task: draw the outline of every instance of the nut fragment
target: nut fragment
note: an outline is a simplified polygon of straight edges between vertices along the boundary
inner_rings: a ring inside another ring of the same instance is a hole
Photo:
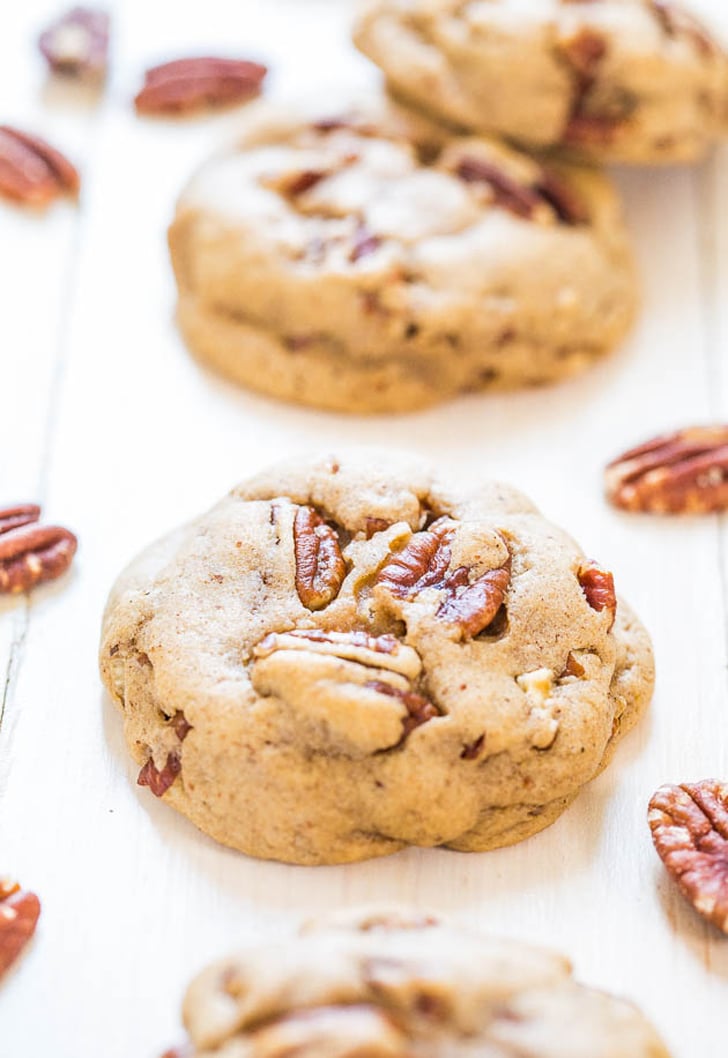
[[[3,533],[0,537],[0,593],[19,593],[28,591],[41,583],[55,579],[63,574],[69,567],[77,548],[77,540],[73,533],[62,527],[27,524]]]
[[[0,534],[2,534],[21,527],[38,521],[41,511],[40,507],[34,504],[24,504],[0,510]]]
[[[294,522],[294,548],[296,568],[295,579],[296,587],[300,600],[309,610],[316,611],[327,607],[338,595],[346,573],[346,568],[336,533],[312,507],[302,506],[297,510]]]
[[[109,38],[109,15],[101,10],[76,6],[54,22],[39,36],[39,47],[52,71],[71,76],[101,78],[105,75],[107,65]]]
[[[141,786],[148,786],[154,795],[161,798],[172,785],[181,771],[181,762],[179,756],[174,753],[169,753],[164,767],[160,770],[156,768],[152,757],[150,757],[139,773],[136,783]]]
[[[367,682],[365,686],[382,694],[398,698],[405,706],[409,715],[403,720],[403,741],[411,731],[425,723],[429,720],[439,715],[438,709],[428,700],[416,692],[410,691],[405,691],[386,682],[374,680]]]
[[[694,784],[664,785],[653,796],[649,805],[648,819],[655,847],[666,868],[697,912],[724,932],[728,934],[728,785],[717,780],[704,780]]]
[[[456,169],[457,176],[467,183],[483,183],[489,186],[493,194],[495,204],[525,219],[532,219],[540,207],[547,206],[554,212],[559,220],[568,224],[583,224],[587,218],[586,210],[577,193],[559,176],[551,170],[544,167],[536,180],[529,184],[519,183],[499,166],[483,158],[467,157],[460,160]]]
[[[34,933],[41,910],[39,899],[34,893],[22,890],[17,884],[0,878],[0,977],[4,974],[15,961]]]
[[[624,510],[658,514],[709,513],[728,509],[728,425],[692,427],[657,437],[626,452],[611,462],[606,469],[606,495],[611,503]]]
[[[192,111],[204,107],[213,107],[246,101],[258,94],[267,70],[265,66],[249,61],[210,57],[199,57],[172,61],[149,69],[145,75],[144,84],[134,100],[137,114],[174,114]]]
[[[41,207],[64,195],[76,196],[80,186],[79,173],[66,157],[41,138],[3,124],[0,128],[0,193],[18,203]]]
[[[582,589],[591,608],[598,612],[605,610],[609,613],[611,619],[609,627],[611,629],[615,622],[617,603],[613,576],[610,572],[603,570],[596,562],[590,562],[581,566],[578,571],[577,576]]]

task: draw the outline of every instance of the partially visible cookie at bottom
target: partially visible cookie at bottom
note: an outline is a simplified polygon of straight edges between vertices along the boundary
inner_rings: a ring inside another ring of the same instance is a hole
[[[512,844],[549,826],[608,761],[617,742],[635,723],[651,698],[654,672],[650,638],[627,604],[616,596],[612,573],[588,559],[570,536],[547,521],[522,494],[504,484],[462,484],[401,453],[367,451],[290,460],[243,483],[209,512],[150,548],[121,575],[106,606],[100,658],[102,675],[124,717],[126,740],[140,767],[139,781],[217,840],[255,856],[305,864],[348,862],[395,852],[409,844],[477,851]]]
[[[568,960],[560,955],[511,941],[491,938],[429,914],[390,908],[344,912],[308,927],[297,938],[267,941],[205,969],[190,985],[182,1011],[191,1042],[191,1058],[322,1058],[466,1058],[477,1054],[498,1058],[670,1058],[667,1049],[650,1023],[631,1003],[575,982]]]
[[[592,169],[535,158],[483,136],[454,136],[432,123],[382,100],[335,113],[296,117],[262,106],[250,116],[236,144],[204,165],[182,192],[168,237],[179,291],[178,319],[187,344],[200,359],[238,383],[273,396],[313,406],[360,413],[407,410],[432,404],[465,392],[554,382],[576,373],[613,348],[629,332],[640,296],[621,206],[609,179]]]

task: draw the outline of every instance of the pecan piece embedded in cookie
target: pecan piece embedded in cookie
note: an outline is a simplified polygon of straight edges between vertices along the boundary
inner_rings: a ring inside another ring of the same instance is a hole
[[[312,507],[299,507],[296,513],[294,524],[296,571],[296,587],[302,603],[310,610],[321,610],[337,596],[346,573],[346,568],[336,533]]]

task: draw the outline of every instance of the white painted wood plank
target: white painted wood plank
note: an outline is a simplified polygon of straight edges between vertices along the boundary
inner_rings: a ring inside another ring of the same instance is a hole
[[[418,415],[362,420],[292,409],[236,390],[203,371],[188,357],[171,323],[174,292],[163,237],[175,196],[192,165],[235,127],[235,116],[179,124],[136,120],[127,105],[144,64],[177,52],[221,49],[259,54],[275,66],[272,90],[281,95],[366,87],[371,74],[345,43],[348,9],[343,0],[210,0],[204,7],[126,0],[119,8],[116,68],[105,107],[77,128],[75,110],[58,130],[92,146],[75,274],[60,293],[67,251],[41,265],[44,324],[32,316],[46,360],[20,376],[45,386],[42,406],[29,400],[3,435],[4,449],[32,415],[23,464],[0,479],[8,489],[33,487],[43,461],[42,429],[51,429],[47,468],[48,508],[82,533],[78,564],[68,581],[34,595],[25,645],[13,688],[12,766],[0,781],[0,868],[15,870],[44,897],[44,915],[36,944],[0,990],[0,1042],[13,1041],[13,1058],[52,1053],[59,1058],[151,1058],[176,1038],[180,995],[191,973],[203,962],[263,932],[284,932],[303,915],[375,899],[399,899],[450,911],[492,930],[558,947],[572,955],[584,980],[632,995],[660,1025],[678,1058],[694,1058],[697,1026],[701,1058],[725,1058],[728,950],[674,895],[652,850],[645,821],[646,800],[661,781],[727,774],[725,601],[721,579],[721,538],[716,520],[662,523],[617,515],[601,501],[601,467],[618,449],[656,430],[725,412],[725,390],[715,383],[724,344],[728,237],[723,194],[725,169],[620,174],[644,275],[646,308],[638,330],[618,355],[566,386],[503,397],[469,398]],[[293,449],[330,447],[341,442],[404,445],[462,472],[513,480],[611,568],[655,636],[660,682],[651,718],[626,742],[609,771],[590,787],[555,827],[516,848],[478,856],[415,850],[381,861],[343,868],[306,869],[253,861],[218,847],[135,785],[117,720],[97,681],[95,655],[99,619],[107,588],[122,563],[152,537],[213,502],[237,480]],[[63,208],[39,226],[8,212],[12,231],[0,222],[0,259],[28,254],[13,286],[27,310],[14,316],[8,334],[21,337],[41,248],[59,238],[48,225],[70,224]],[[12,17],[16,33],[41,20],[37,4]],[[4,641],[10,643],[21,619],[15,609],[0,614]],[[31,116],[35,88],[26,78],[18,97]],[[18,377],[3,349],[0,382]],[[60,348],[49,341],[62,320],[67,328]],[[706,251],[706,231],[715,222],[716,246]],[[51,382],[57,355],[65,369]]]

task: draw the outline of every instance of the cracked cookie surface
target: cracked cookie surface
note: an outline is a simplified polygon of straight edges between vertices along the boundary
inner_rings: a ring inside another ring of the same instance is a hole
[[[123,713],[126,739],[141,768],[139,780],[219,841],[255,856],[308,864],[354,861],[393,852],[409,844],[477,851],[513,843],[549,825],[606,763],[618,738],[631,727],[651,697],[654,663],[647,633],[614,591],[611,573],[588,561],[570,537],[546,521],[521,493],[490,483],[472,489],[449,486],[421,462],[388,453],[353,454],[285,463],[239,486],[209,513],[150,548],[121,575],[106,606],[100,657],[103,679]]]
[[[463,128],[498,134],[531,148],[563,147],[592,159],[644,164],[683,162],[699,159],[714,141],[728,132],[728,56],[707,30],[678,3],[646,0],[366,0],[354,34],[358,47],[381,67],[393,92],[430,113]]]
[[[431,404],[466,391],[554,381],[574,373],[614,346],[629,329],[637,304],[635,273],[620,205],[606,177],[582,167],[542,162],[482,136],[451,137],[428,121],[384,103],[304,120],[261,106],[235,148],[205,164],[183,192],[168,236],[179,290],[178,319],[189,346],[204,361],[244,385],[291,401],[354,412],[404,410]]]
[[[666,1048],[642,1014],[628,1002],[574,982],[568,960],[556,954],[519,943],[487,937],[429,915],[396,909],[367,909],[340,914],[307,927],[298,938],[270,941],[207,968],[191,984],[182,1009],[194,1058],[281,1058],[286,1055],[338,1058],[487,1058],[669,1058]]]

